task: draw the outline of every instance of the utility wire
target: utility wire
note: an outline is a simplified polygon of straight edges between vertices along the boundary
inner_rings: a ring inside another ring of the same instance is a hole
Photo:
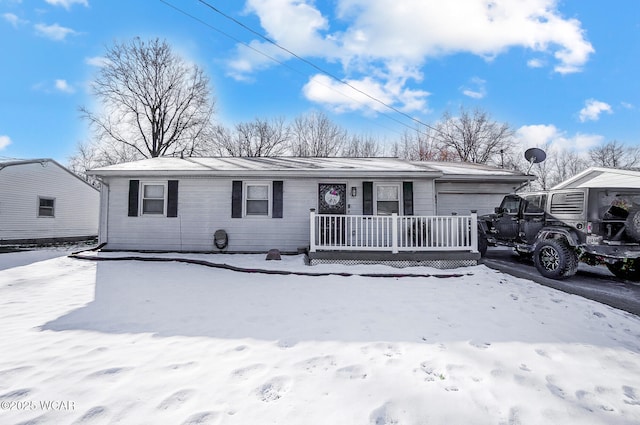
[[[354,86],[348,82],[325,70],[314,63],[302,57],[285,47],[267,37],[238,20],[222,11],[204,0],[197,0],[202,4],[229,20],[233,22],[262,39],[310,66],[327,76],[347,86],[370,99],[399,114],[418,124],[442,134],[440,130],[423,122],[420,120],[377,98]],[[407,127],[405,123],[395,120]]]
[[[273,61],[306,78],[307,75],[301,71],[277,59],[241,40],[225,32],[192,14],[172,4],[165,0],[158,0],[162,3],[180,13],[213,30],[224,36]],[[339,94],[365,106],[367,106],[359,100],[352,97],[345,93],[338,91],[334,88],[316,81],[312,81],[313,84],[317,84],[322,86]],[[377,112],[389,119],[409,129],[415,130],[407,125],[403,122],[383,112]],[[397,133],[402,134],[397,131],[387,127],[379,123],[375,124]]]

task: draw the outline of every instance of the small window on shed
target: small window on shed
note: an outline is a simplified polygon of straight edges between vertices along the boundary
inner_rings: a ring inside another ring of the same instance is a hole
[[[55,217],[55,198],[47,198],[39,197],[39,201],[38,216],[41,217]]]

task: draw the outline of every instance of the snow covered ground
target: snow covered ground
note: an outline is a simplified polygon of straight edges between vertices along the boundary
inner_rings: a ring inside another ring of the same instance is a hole
[[[426,268],[410,269],[417,274],[458,275],[454,277],[289,276],[239,272],[172,262],[111,261],[95,262],[62,257],[0,270],[0,424],[376,424],[640,424],[640,318],[597,303],[505,275],[482,266],[445,271]],[[408,272],[382,266],[304,266],[302,256],[286,257],[280,262],[264,262],[264,256],[206,255],[190,257],[243,267],[322,272],[381,273]]]

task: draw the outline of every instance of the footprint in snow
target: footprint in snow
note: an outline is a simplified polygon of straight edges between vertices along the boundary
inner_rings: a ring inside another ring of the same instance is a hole
[[[351,365],[346,367],[341,368],[336,371],[336,376],[343,379],[347,379],[351,380],[358,379],[366,379],[368,374],[367,373],[363,366],[359,365]]]
[[[264,402],[273,402],[278,400],[284,396],[291,388],[292,384],[292,380],[288,377],[284,376],[275,377],[265,383],[254,391],[258,398],[259,399]]]
[[[117,376],[124,372],[128,371],[131,368],[115,367],[114,368],[110,368],[97,371],[90,374],[86,377],[92,378],[109,377]]]
[[[303,368],[309,373],[313,373],[317,371],[326,371],[335,366],[336,366],[336,361],[335,356],[328,355],[324,356],[313,357],[308,359],[297,364],[297,366]]]
[[[197,413],[189,417],[186,421],[181,424],[183,425],[212,425],[220,421],[220,416],[218,412],[208,411],[204,412]]]
[[[547,383],[547,387],[550,392],[557,397],[562,398],[560,399],[565,399],[566,395],[563,389],[559,387],[559,386],[555,384],[555,378],[552,376],[547,376],[546,379]]]
[[[157,407],[158,410],[173,410],[177,409],[192,398],[196,391],[189,389],[185,389],[176,392],[170,396],[164,399]]]
[[[90,409],[86,412],[77,420],[73,423],[74,425],[89,424],[99,421],[102,422],[107,412],[106,408],[102,406],[95,406]]]
[[[266,365],[258,363],[254,364],[242,368],[236,369],[231,372],[231,376],[236,379],[245,380],[249,379],[252,376],[266,369]]]
[[[637,389],[629,386],[623,386],[622,388],[625,396],[629,399],[628,400],[624,400],[624,403],[630,405],[640,405],[640,397],[637,392]]]
[[[469,343],[470,345],[479,349],[484,350],[490,347],[492,343],[476,340],[471,340]]]
[[[26,389],[20,389],[12,391],[11,392],[0,395],[0,401],[19,401],[31,394],[32,390],[28,388],[24,388]]]

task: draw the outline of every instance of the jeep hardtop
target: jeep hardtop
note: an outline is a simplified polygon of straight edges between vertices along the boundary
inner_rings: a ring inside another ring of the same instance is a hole
[[[579,261],[593,265],[604,264],[615,276],[640,282],[640,189],[576,188],[506,195],[500,206],[496,208],[494,214],[485,215],[478,218],[480,252],[484,254],[488,245],[500,245],[512,247],[522,256],[532,257],[536,267],[542,275],[555,279],[563,279],[575,275]]]

